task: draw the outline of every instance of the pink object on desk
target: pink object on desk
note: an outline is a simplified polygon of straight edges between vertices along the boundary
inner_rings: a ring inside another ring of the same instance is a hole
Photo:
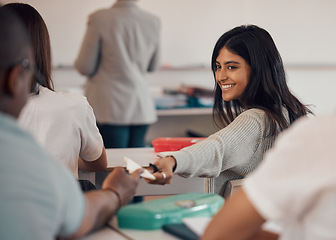
[[[190,146],[206,138],[203,137],[163,137],[161,138],[157,138],[152,141],[152,144],[154,148],[155,152],[156,152],[177,151],[185,147]]]

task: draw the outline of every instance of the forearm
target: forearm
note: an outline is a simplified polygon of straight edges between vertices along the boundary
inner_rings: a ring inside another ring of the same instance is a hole
[[[139,169],[132,173],[133,174],[128,174],[124,168],[120,167],[116,167],[105,179],[102,186],[103,190],[97,191],[92,191],[85,193],[85,197],[86,201],[85,211],[82,222],[79,228],[76,233],[72,235],[70,239],[73,239],[81,237],[94,230],[100,229],[107,223],[108,223],[115,214],[120,207],[127,204],[131,199],[134,195],[140,179],[140,175],[143,171],[143,169]]]
[[[222,172],[237,166],[248,166],[255,163],[250,162],[251,156],[253,156],[260,143],[263,138],[263,134],[264,128],[261,123],[261,120],[247,114],[245,114],[236,118],[231,124],[198,143],[172,154],[177,159],[177,164],[176,173],[181,175],[184,177],[192,177],[196,176],[201,177],[217,177]]]
[[[216,142],[215,142],[208,138],[194,145],[181,150],[171,155],[176,159],[176,168],[175,173],[180,175],[184,177],[215,177],[219,175],[221,171],[222,161],[222,157],[216,149]]]
[[[279,235],[271,232],[266,231],[261,229],[255,236],[250,239],[251,240],[277,240],[279,239]]]
[[[87,234],[92,231],[102,228],[114,215],[118,209],[120,205],[119,200],[116,194],[112,191],[91,191],[85,194],[86,200],[86,211],[81,225],[77,232],[69,239],[75,239],[83,236]]]
[[[78,166],[79,170],[91,172],[99,171],[103,171],[106,170],[107,164],[107,158],[105,148],[103,147],[101,156],[97,159],[93,161],[86,161],[80,158],[78,158]]]
[[[244,192],[240,190],[235,194],[225,203],[220,211],[215,215],[205,231],[202,240],[212,240],[219,239],[217,240],[234,239],[238,240],[257,239],[262,239],[261,236],[266,236],[261,230],[262,224],[266,221],[257,211],[251,203]]]

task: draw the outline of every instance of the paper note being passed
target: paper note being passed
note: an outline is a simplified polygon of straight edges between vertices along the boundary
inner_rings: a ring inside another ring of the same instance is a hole
[[[127,157],[124,157],[124,161],[126,162],[126,168],[130,174],[131,173],[132,173],[138,169],[142,168],[142,167],[131,159]],[[149,180],[154,180],[156,179],[154,175],[151,174],[148,170],[144,169],[144,171],[140,176],[144,178],[151,179]]]

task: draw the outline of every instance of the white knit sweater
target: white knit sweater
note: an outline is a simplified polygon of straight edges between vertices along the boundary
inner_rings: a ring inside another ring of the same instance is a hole
[[[224,128],[210,136],[206,139],[196,144],[173,153],[168,154],[174,156],[177,162],[175,173],[183,177],[204,177],[211,178],[206,181],[205,191],[218,194],[223,195],[227,181],[242,178],[251,172],[256,168],[263,158],[264,153],[271,147],[274,141],[274,137],[266,137],[269,130],[268,118],[265,112],[259,109],[250,109],[240,114],[234,121]]]

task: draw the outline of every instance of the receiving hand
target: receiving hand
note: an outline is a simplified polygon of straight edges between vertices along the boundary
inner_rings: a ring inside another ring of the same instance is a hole
[[[106,178],[103,183],[102,188],[104,190],[111,190],[117,192],[118,195],[119,193],[120,199],[120,206],[122,206],[126,204],[131,200],[135,193],[139,182],[140,176],[140,175],[143,171],[143,169],[139,169],[132,173],[133,174],[128,174],[126,170],[121,167],[117,167],[113,169],[113,170]]]
[[[156,178],[156,180],[153,180],[145,179],[147,183],[153,184],[157,184],[161,185],[170,184],[173,176],[173,169],[176,165],[176,161],[174,157],[165,157],[157,160],[154,164],[157,168],[158,171],[155,172],[155,170],[153,166],[147,168],[147,170],[151,172]]]

